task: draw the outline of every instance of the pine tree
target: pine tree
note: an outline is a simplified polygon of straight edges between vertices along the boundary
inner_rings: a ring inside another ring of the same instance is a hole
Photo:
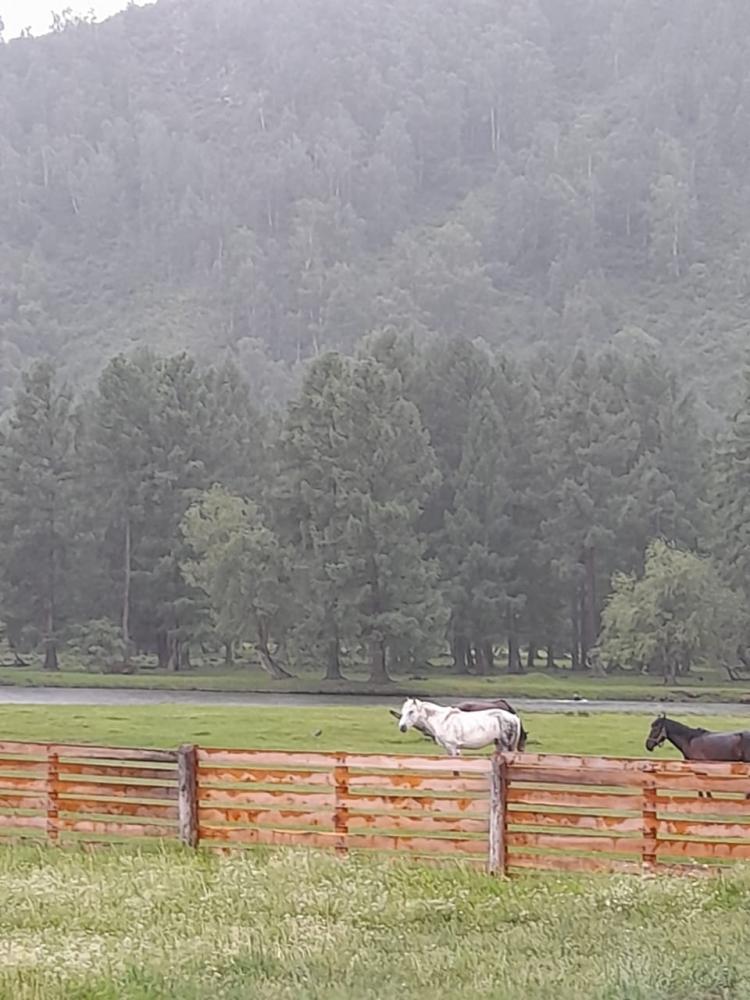
[[[0,449],[0,489],[3,500],[0,515],[0,550],[2,554],[2,604],[10,635],[17,641],[23,629],[34,628],[42,638],[45,650],[44,669],[56,670],[58,666],[58,645],[69,596],[66,585],[73,527],[71,497],[75,465],[74,430],[71,396],[65,387],[58,387],[54,368],[46,362],[36,363],[23,377]]]
[[[281,442],[282,468],[280,501],[291,539],[298,545],[309,596],[309,619],[327,648],[327,677],[339,677],[341,642],[366,648],[373,682],[387,678],[387,654],[404,645],[413,650],[433,639],[443,613],[436,585],[436,567],[425,559],[424,544],[416,530],[423,504],[438,481],[434,458],[414,405],[402,398],[399,372],[388,372],[372,359],[350,362],[337,355],[325,355],[311,366],[298,401],[292,404]]]

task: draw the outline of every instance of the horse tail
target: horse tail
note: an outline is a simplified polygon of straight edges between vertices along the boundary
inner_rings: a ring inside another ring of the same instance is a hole
[[[523,752],[525,748],[528,736],[528,734],[519,718],[520,725],[520,729],[518,741],[518,751]]]

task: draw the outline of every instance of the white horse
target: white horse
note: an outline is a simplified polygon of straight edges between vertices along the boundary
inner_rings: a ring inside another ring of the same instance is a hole
[[[446,707],[409,697],[403,704],[398,724],[402,733],[415,726],[419,726],[429,731],[440,745],[452,756],[460,756],[460,749],[478,749],[494,742],[498,750],[517,751],[521,734],[521,719],[516,715],[498,708],[473,712],[464,712],[452,707]]]

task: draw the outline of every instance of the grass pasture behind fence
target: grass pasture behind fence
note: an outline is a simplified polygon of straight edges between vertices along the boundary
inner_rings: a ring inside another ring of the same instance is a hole
[[[296,846],[468,863],[500,874],[527,870],[632,872],[712,870],[732,862],[750,860],[750,765],[738,763],[700,763],[549,754],[523,754],[461,758],[371,754],[282,752],[181,747],[178,751],[57,744],[0,742],[0,843],[28,841],[61,845],[113,843],[165,839],[227,852],[259,846]]]

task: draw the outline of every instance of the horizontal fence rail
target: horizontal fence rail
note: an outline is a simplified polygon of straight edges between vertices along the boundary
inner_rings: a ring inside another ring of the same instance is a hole
[[[530,870],[632,872],[655,871],[714,871],[731,862],[750,860],[750,765],[742,763],[697,763],[551,754],[508,754],[470,758],[212,749],[186,745],[176,751],[0,741],[0,844],[17,841],[59,844],[110,844],[165,839],[222,851],[267,846],[299,845],[345,852],[352,850],[440,861],[456,860],[501,874]]]

